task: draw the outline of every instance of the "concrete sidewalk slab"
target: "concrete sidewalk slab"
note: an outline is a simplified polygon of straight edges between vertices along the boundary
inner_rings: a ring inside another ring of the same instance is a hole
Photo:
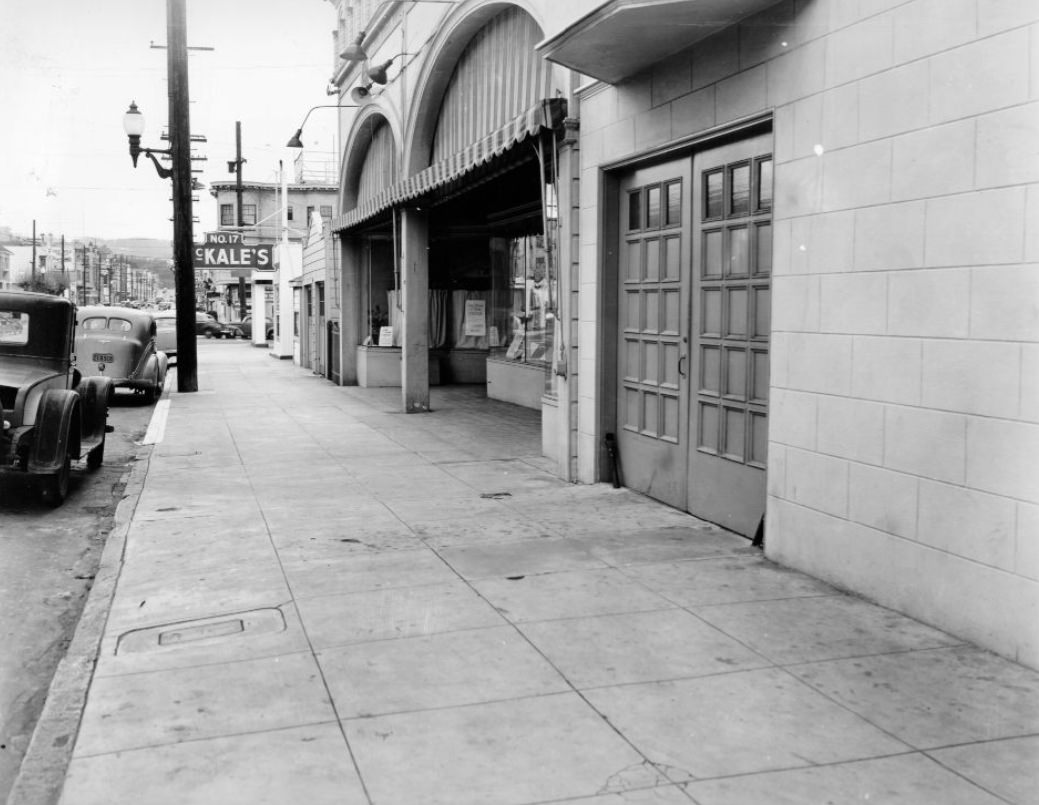
[[[910,747],[776,668],[764,669],[589,690],[583,693],[592,706],[632,742],[651,763],[668,767],[670,776],[689,780],[736,775],[803,766],[828,764],[902,753]]]
[[[769,561],[744,540],[622,488],[568,485],[545,471],[537,413],[481,398],[480,389],[435,387],[430,414],[400,415],[400,390],[340,388],[265,353],[230,342],[200,344],[200,393],[171,396],[164,441],[154,446],[136,510],[126,525],[125,550],[61,799],[65,805],[123,802],[497,805],[651,805],[870,801],[912,804],[1032,802],[1039,783],[1039,674]]]
[[[138,802],[153,805],[183,805],[187,803],[252,803],[256,805],[281,805],[298,801],[302,781],[306,781],[306,802],[316,805],[368,805],[368,800],[336,722],[170,744],[74,760],[63,801],[84,805],[107,805]]]

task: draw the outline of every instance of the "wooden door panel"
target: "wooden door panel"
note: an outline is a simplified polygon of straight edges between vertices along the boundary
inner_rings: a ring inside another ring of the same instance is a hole
[[[688,452],[685,433],[687,425],[688,320],[689,212],[688,205],[689,159],[631,172],[621,183],[621,208],[619,217],[618,316],[618,440],[625,485],[684,509]]]
[[[697,263],[691,272],[693,324],[691,351],[697,385],[689,406],[689,431],[696,435],[690,446],[688,499],[691,512],[749,536],[753,534],[764,511],[767,452],[768,355],[770,330],[771,218],[771,136],[766,135],[698,153],[693,161],[694,204],[692,230]]]

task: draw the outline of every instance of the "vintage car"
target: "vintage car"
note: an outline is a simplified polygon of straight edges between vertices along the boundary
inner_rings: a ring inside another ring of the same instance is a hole
[[[171,362],[175,359],[178,351],[176,314],[175,310],[153,311],[156,324],[156,348],[160,351],[165,353]]]
[[[168,357],[156,347],[157,326],[153,315],[149,312],[125,307],[92,306],[79,308],[75,342],[77,367],[84,377],[110,377],[114,388],[126,388],[145,396],[149,402],[154,402],[161,396],[168,366]]]
[[[104,377],[84,378],[74,366],[73,350],[76,309],[71,301],[46,294],[0,290],[0,407],[3,413],[0,434],[0,484],[16,478],[32,480],[44,502],[57,506],[68,494],[72,461],[85,458],[88,469],[95,470],[103,463],[106,435],[111,429],[107,424],[111,379]]]
[[[241,320],[229,322],[228,325],[233,331],[233,337],[252,339],[252,317],[248,315]],[[270,319],[265,319],[265,336],[266,340],[273,340],[273,326]]]
[[[195,329],[196,335],[201,335],[207,338],[231,338],[235,337],[234,330],[226,324],[219,321],[213,315],[200,311],[196,311],[196,318]]]

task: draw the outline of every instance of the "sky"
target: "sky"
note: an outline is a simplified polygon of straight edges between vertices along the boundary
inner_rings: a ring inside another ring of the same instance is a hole
[[[0,227],[10,227],[14,234],[30,235],[35,218],[37,233],[109,239],[137,237],[172,239],[171,181],[160,179],[144,154],[133,169],[121,119],[133,100],[146,118],[142,146],[168,148],[160,136],[168,120],[166,50],[151,47],[166,42],[166,0],[0,0]],[[333,71],[334,6],[327,0],[187,0],[187,46],[214,49],[189,51],[190,126],[192,135],[204,135],[208,141],[193,147],[209,161],[195,163],[205,171],[197,177],[206,185],[196,206],[195,240],[217,227],[216,201],[207,190],[211,182],[233,180],[226,161],[235,159],[235,122],[242,121],[243,179],[276,182],[279,160],[290,166],[296,152],[284,147],[311,106],[336,102],[324,92]],[[307,151],[334,152],[336,112],[318,109],[308,120],[303,139]]]

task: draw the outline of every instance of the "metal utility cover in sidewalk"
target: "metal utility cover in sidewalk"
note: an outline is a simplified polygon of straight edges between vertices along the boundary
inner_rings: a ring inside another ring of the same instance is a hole
[[[237,636],[254,636],[285,631],[286,625],[282,611],[274,607],[238,613],[234,613],[190,621],[176,622],[128,632],[121,635],[117,643],[116,654],[139,653],[162,649],[169,650],[181,645],[217,641]]]

